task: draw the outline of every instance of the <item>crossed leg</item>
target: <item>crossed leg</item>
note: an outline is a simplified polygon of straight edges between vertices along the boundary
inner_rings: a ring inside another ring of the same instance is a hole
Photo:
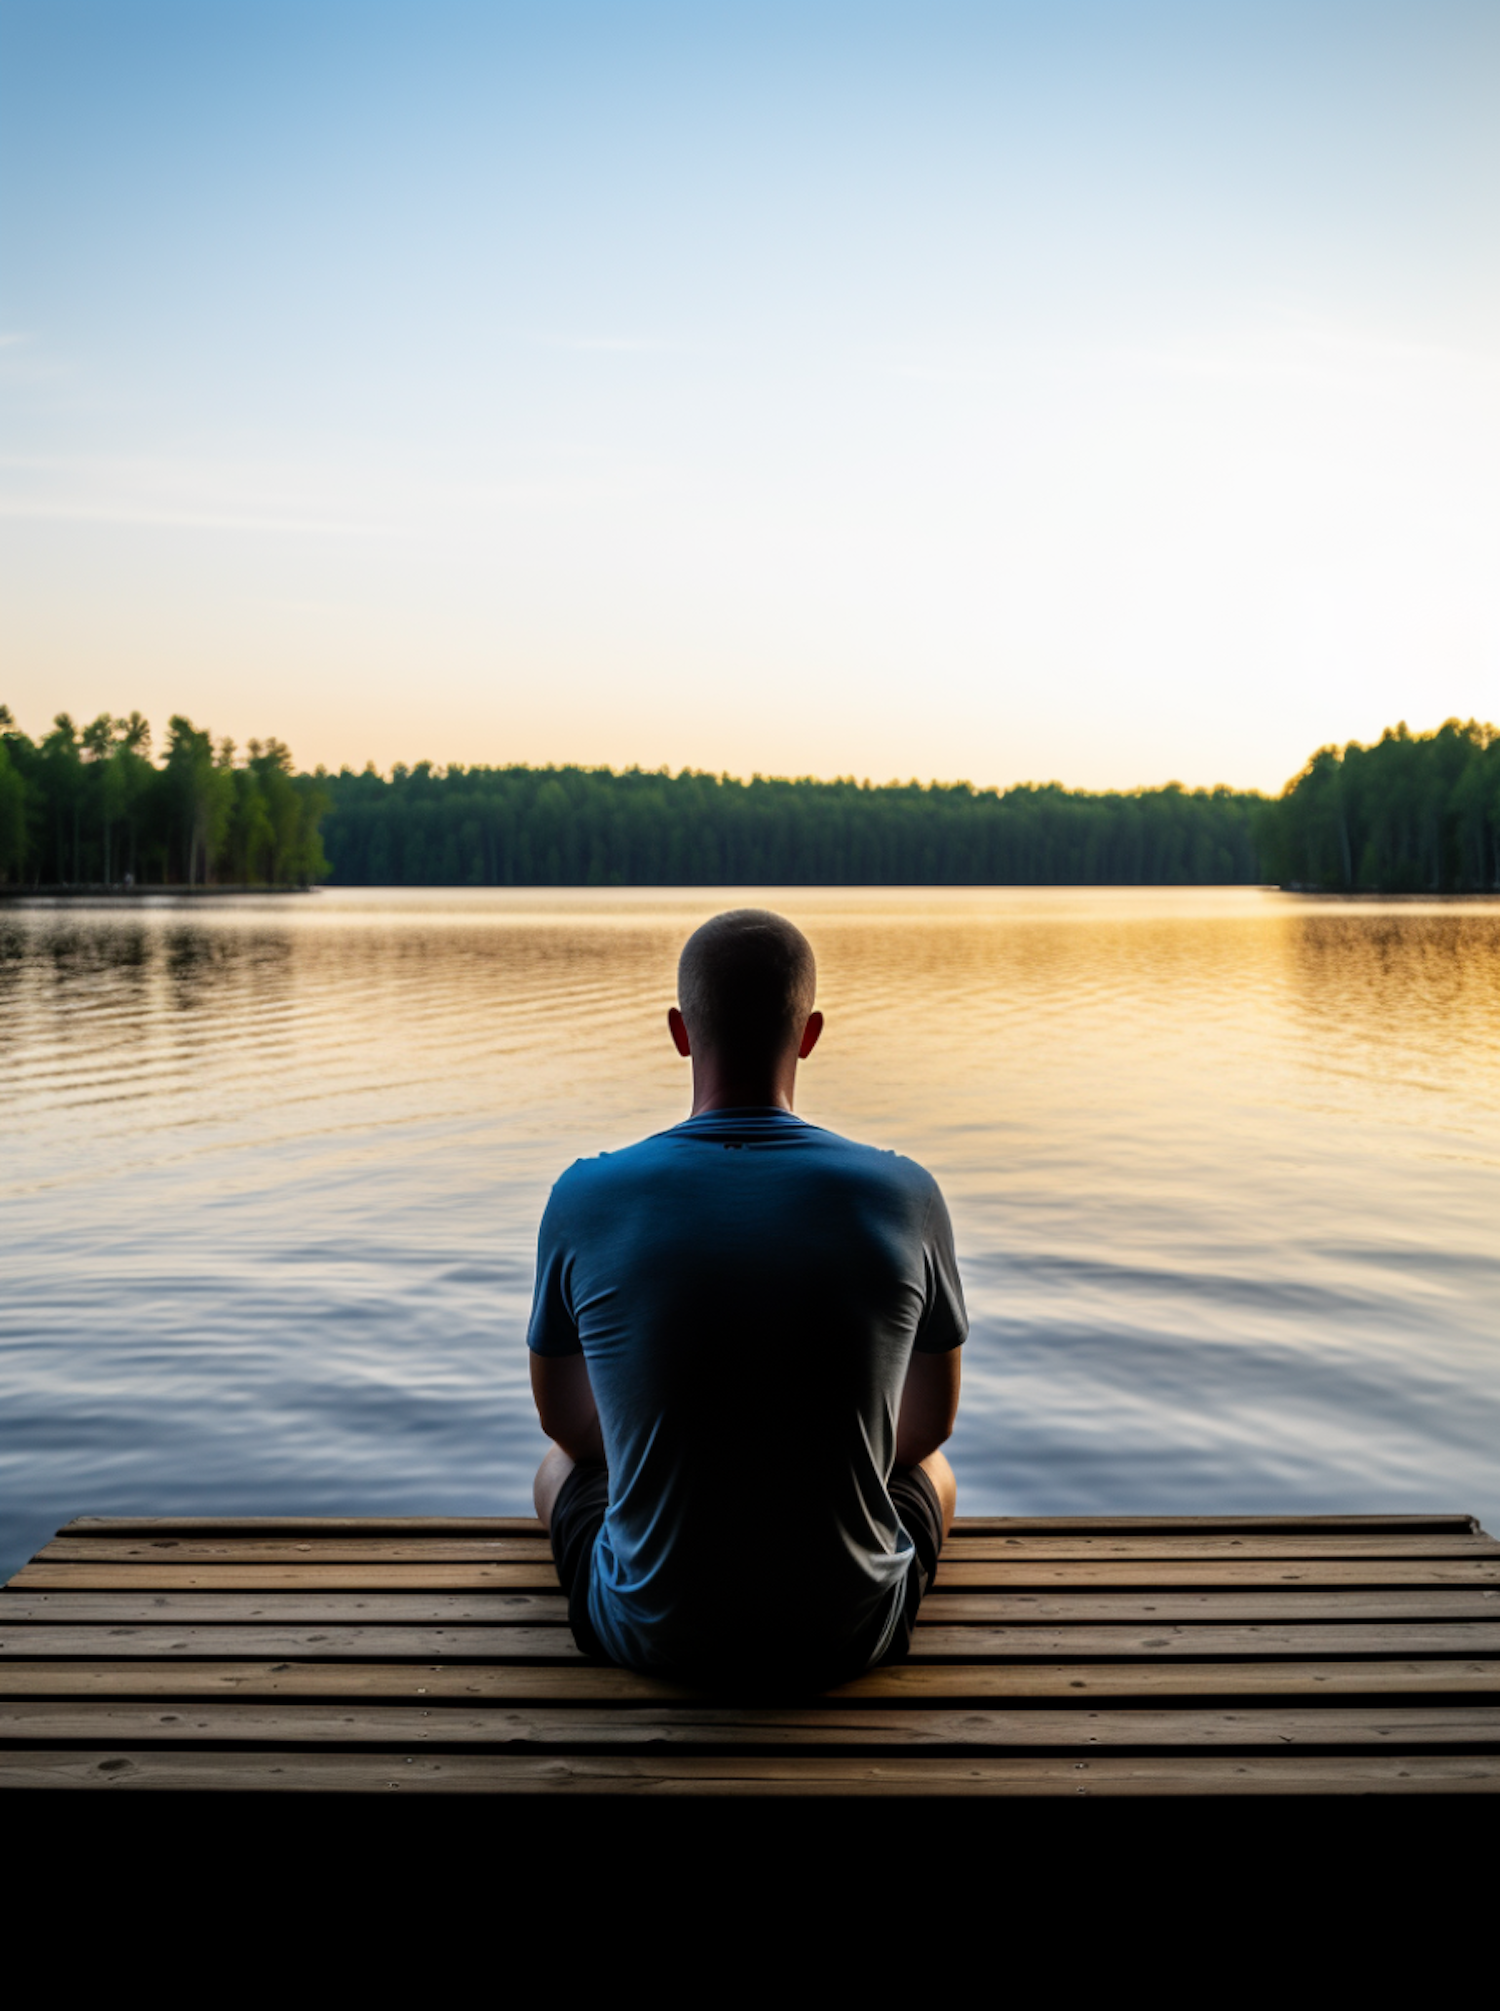
[[[535,1476],[533,1490],[535,1512],[545,1528],[550,1532],[553,1514],[558,1496],[565,1481],[575,1468],[576,1462],[555,1443],[551,1443]]]
[[[942,1451],[938,1450],[928,1455],[918,1463],[917,1470],[925,1474],[937,1493],[941,1510],[943,1536],[946,1541],[956,1510],[956,1478],[950,1463]]]

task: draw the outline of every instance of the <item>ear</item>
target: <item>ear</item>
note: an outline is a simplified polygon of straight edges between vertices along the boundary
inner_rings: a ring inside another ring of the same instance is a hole
[[[688,1030],[679,1008],[674,1005],[668,1010],[667,1021],[674,1044],[679,1055],[685,1058],[689,1057],[691,1052]]]
[[[824,1028],[824,1018],[821,1012],[814,1011],[807,1020],[798,1049],[798,1060],[806,1060],[815,1046]]]

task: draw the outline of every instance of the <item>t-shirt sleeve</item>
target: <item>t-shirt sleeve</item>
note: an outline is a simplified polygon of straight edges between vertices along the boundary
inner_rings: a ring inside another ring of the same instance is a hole
[[[538,1355],[555,1357],[581,1353],[581,1343],[569,1295],[570,1248],[564,1229],[565,1211],[554,1188],[540,1226],[533,1302],[527,1334],[528,1348]]]
[[[923,1234],[927,1297],[925,1309],[914,1342],[915,1352],[936,1354],[948,1352],[964,1343],[968,1332],[968,1321],[959,1275],[951,1221],[941,1192],[934,1187]]]

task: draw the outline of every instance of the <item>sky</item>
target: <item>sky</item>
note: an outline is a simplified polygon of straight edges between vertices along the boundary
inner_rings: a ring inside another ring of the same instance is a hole
[[[1279,789],[1318,745],[1500,710],[1500,8],[1463,2],[963,5],[534,5],[253,0],[0,0],[0,697],[33,734],[57,712],[184,712],[219,735],[283,737],[302,765],[532,761],[1127,788],[1169,781]]]

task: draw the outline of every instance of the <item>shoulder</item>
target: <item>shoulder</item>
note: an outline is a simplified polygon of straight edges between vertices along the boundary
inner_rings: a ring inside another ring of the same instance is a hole
[[[935,1190],[936,1182],[928,1170],[919,1162],[890,1148],[849,1138],[829,1130],[809,1126],[808,1130],[816,1138],[825,1142],[826,1149],[848,1156],[849,1164],[860,1166],[890,1179]]]
[[[576,1160],[558,1176],[552,1187],[548,1210],[565,1209],[577,1202],[587,1202],[612,1189],[638,1185],[644,1175],[664,1159],[663,1141],[670,1134],[658,1134],[627,1146]]]
[[[827,1164],[837,1167],[851,1181],[898,1196],[909,1206],[925,1212],[935,1203],[941,1207],[942,1199],[936,1178],[919,1162],[892,1149],[849,1139],[827,1130],[816,1132]]]
[[[952,1251],[953,1229],[946,1202],[936,1177],[920,1162],[897,1152],[876,1147],[855,1147],[859,1170],[852,1178],[862,1186],[872,1205],[905,1225],[905,1231],[932,1252]]]

